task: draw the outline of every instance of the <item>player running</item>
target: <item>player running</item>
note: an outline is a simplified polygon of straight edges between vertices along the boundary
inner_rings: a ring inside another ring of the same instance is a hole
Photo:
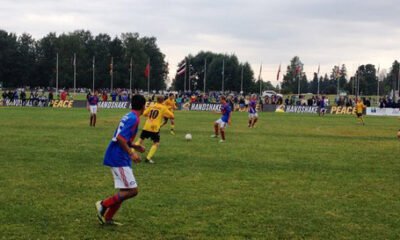
[[[365,105],[363,103],[361,99],[358,99],[356,105],[356,111],[357,119],[360,120],[363,125],[365,125],[363,118],[363,110],[365,109]]]
[[[177,110],[175,99],[175,97],[173,93],[170,93],[168,98],[162,103],[166,106],[167,106],[168,110],[169,110],[173,113],[176,108]],[[175,135],[175,128],[174,119],[170,119],[171,126],[170,133],[173,135]],[[164,121],[161,127],[162,127],[167,124],[169,118],[165,117],[164,116]]]
[[[88,97],[88,101],[90,113],[90,126],[91,126],[95,127],[96,123],[97,116],[98,100],[99,102],[98,93],[96,89],[93,94],[89,96]]]
[[[136,145],[142,146],[144,139],[150,138],[154,142],[144,162],[153,164],[154,162],[152,159],[158,148],[160,143],[160,130],[163,118],[173,119],[174,115],[166,106],[162,104],[164,99],[163,96],[157,96],[157,103],[147,108],[143,114],[143,115],[147,117],[145,124],[141,133],[140,138],[136,143]]]
[[[254,128],[256,121],[257,123],[258,118],[258,114],[256,109],[257,103],[257,99],[256,95],[252,95],[251,99],[249,103],[249,107],[248,111],[249,115],[248,127],[250,128]]]
[[[100,222],[100,224],[123,225],[113,220],[113,217],[125,200],[135,197],[138,193],[137,184],[132,171],[132,161],[136,163],[140,163],[140,156],[135,152],[134,147],[139,151],[145,151],[138,146],[132,145],[132,143],[137,133],[140,120],[140,116],[144,110],[146,101],[144,97],[140,95],[134,95],[131,101],[132,111],[128,113],[122,118],[106,151],[104,159],[104,165],[109,166],[113,175],[115,188],[119,189],[118,193],[103,200],[96,202],[97,215]]]
[[[214,122],[214,130],[215,134],[210,137],[214,138],[218,138],[219,132],[221,133],[221,140],[218,142],[222,143],[225,142],[225,129],[227,124],[231,125],[231,110],[232,112],[230,105],[227,103],[226,98],[225,96],[221,96],[220,99],[221,105],[222,103],[221,110],[221,114],[222,114],[221,118]]]

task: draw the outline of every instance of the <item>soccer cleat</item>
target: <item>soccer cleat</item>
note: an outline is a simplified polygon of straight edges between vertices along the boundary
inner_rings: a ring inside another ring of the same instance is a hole
[[[220,143],[224,143],[226,141],[221,139],[219,142]]]
[[[97,212],[97,216],[100,223],[100,224],[104,224],[106,222],[105,219],[104,215],[106,211],[106,208],[103,207],[101,203],[103,201],[97,201],[95,204]]]
[[[147,159],[146,157],[145,162],[145,163],[154,164],[155,162],[151,159]]]
[[[107,225],[118,226],[122,226],[123,224],[114,220],[108,220],[104,223]]]
[[[211,138],[218,138],[218,135],[214,135],[216,134],[212,135],[211,134]]]

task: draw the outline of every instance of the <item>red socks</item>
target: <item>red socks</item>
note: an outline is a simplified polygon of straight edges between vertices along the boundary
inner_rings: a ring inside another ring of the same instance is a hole
[[[221,131],[221,136],[222,140],[225,140],[225,135],[224,131]]]
[[[218,136],[218,125],[214,125],[215,135]]]
[[[113,217],[120,207],[121,205],[121,203],[118,203],[113,205],[109,208],[108,208],[105,214],[105,217],[106,221],[112,220],[113,218]]]
[[[122,198],[119,194],[118,192],[116,195],[115,193],[115,195],[108,198],[102,201],[102,206],[108,208],[112,207],[113,205],[122,203],[123,199]]]

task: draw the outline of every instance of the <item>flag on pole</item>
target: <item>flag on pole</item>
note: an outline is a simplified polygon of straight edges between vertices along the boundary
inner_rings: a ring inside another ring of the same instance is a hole
[[[74,66],[76,66],[76,54],[74,52],[73,65]]]
[[[281,70],[281,65],[280,63],[277,73],[277,81],[279,81],[280,74]]]
[[[144,73],[144,75],[147,79],[149,77],[150,71],[150,64],[149,62],[146,66]]]
[[[110,74],[112,77],[113,73],[113,57],[111,57],[110,70]]]
[[[177,75],[181,75],[186,72],[186,61],[184,61],[179,67],[178,65],[177,74]]]

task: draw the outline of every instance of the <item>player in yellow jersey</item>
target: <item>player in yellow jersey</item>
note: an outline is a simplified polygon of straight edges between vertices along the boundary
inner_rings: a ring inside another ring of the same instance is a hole
[[[160,142],[160,130],[162,122],[164,117],[170,119],[174,119],[174,115],[166,106],[162,104],[164,99],[163,96],[157,96],[157,102],[153,105],[149,106],[144,112],[143,115],[148,118],[145,123],[139,139],[135,144],[142,146],[143,140],[149,138],[154,142],[145,160],[146,163],[154,163],[152,158],[156,152]]]
[[[357,119],[359,119],[364,126],[365,124],[363,118],[363,110],[365,109],[365,105],[363,103],[361,99],[358,99],[356,105],[356,111]]]
[[[175,97],[173,93],[170,93],[169,96],[163,103],[169,110],[173,113],[176,108],[177,110],[175,99]],[[174,119],[170,119],[171,125],[170,133],[173,135],[175,135],[175,128]],[[168,120],[165,116],[164,121],[161,127],[162,127],[167,124]]]

